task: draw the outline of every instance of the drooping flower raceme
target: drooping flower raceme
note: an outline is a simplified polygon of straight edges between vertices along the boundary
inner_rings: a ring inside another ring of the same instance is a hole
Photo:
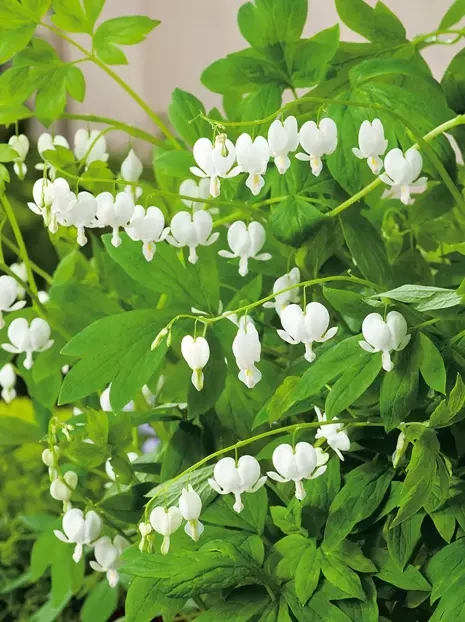
[[[161,552],[164,556],[169,552],[170,544],[170,536],[178,530],[182,523],[183,517],[179,508],[175,506],[168,508],[157,506],[151,511],[149,519],[152,529],[164,537],[161,547]]]
[[[305,314],[299,305],[291,304],[285,307],[281,313],[281,323],[284,330],[278,330],[278,335],[285,341],[291,344],[303,343],[305,346],[305,359],[310,362],[314,361],[316,356],[312,348],[313,342],[322,343],[332,338],[336,335],[338,328],[335,327],[328,329],[330,320],[329,312],[321,303],[315,302],[311,302],[306,307]]]
[[[239,329],[233,341],[232,348],[239,370],[239,378],[247,387],[252,388],[259,382],[262,376],[261,372],[254,365],[260,361],[261,350],[261,346],[258,333],[251,319],[247,316],[240,319],[239,325]]]
[[[297,153],[295,158],[305,161],[309,161],[312,172],[315,176],[319,176],[323,167],[322,156],[332,154],[335,150],[337,146],[337,127],[334,121],[328,118],[323,118],[318,125],[313,121],[308,121],[304,123],[300,130],[300,144],[306,153]]]
[[[18,178],[22,180],[25,176],[27,172],[27,167],[25,163],[25,160],[29,151],[29,147],[30,147],[28,138],[23,134],[15,135],[10,138],[8,144],[13,149],[17,152],[18,156],[14,161],[14,171]]]
[[[350,441],[347,433],[342,430],[344,424],[338,423],[322,425],[317,431],[315,435],[315,439],[326,439],[327,443],[335,452],[341,460],[345,460],[341,451],[348,451],[350,448]],[[322,413],[318,407],[315,407],[315,411],[319,422],[327,422],[326,413]],[[331,421],[337,421],[336,416]]]
[[[284,174],[290,166],[290,159],[288,154],[295,151],[299,144],[299,135],[297,121],[294,116],[289,116],[283,122],[277,119],[271,124],[268,133],[268,142],[270,150],[270,155],[274,158],[274,162],[279,173]]]
[[[210,195],[215,198],[219,196],[220,192],[220,178],[230,178],[234,177],[240,173],[241,169],[237,167],[232,168],[236,158],[236,150],[232,142],[223,135],[216,136],[215,145],[207,138],[204,137],[197,140],[193,148],[193,152],[194,158],[198,166],[191,167],[190,171],[195,175],[202,178],[208,178],[210,181]]]
[[[362,324],[362,332],[365,339],[359,342],[360,346],[368,352],[373,353],[382,352],[382,365],[384,370],[389,371],[393,370],[393,364],[390,353],[393,351],[401,351],[407,346],[412,336],[407,333],[407,324],[405,319],[398,311],[390,311],[386,317],[385,321],[379,313],[370,313],[364,320]]]
[[[126,229],[128,235],[133,241],[142,241],[142,251],[144,256],[147,261],[151,261],[156,251],[156,244],[166,239],[169,233],[169,228],[165,226],[165,219],[163,213],[158,207],[150,206],[146,210],[140,205],[136,205],[132,219]]]
[[[134,215],[135,207],[133,197],[124,192],[118,193],[115,197],[109,192],[104,192],[96,195],[97,208],[96,215],[99,226],[104,227],[108,226],[112,228],[113,233],[111,242],[114,247],[118,247],[121,243],[120,233],[119,231],[120,227],[125,227],[129,226],[130,222]]]
[[[117,569],[121,566],[121,555],[125,549],[130,545],[123,537],[117,535],[112,542],[108,536],[104,536],[97,541],[94,546],[94,551],[95,561],[90,561],[90,565],[92,569],[98,572],[106,573],[106,577],[110,587],[115,588],[119,582],[119,574]]]
[[[93,130],[89,131],[83,127],[77,130],[74,139],[74,152],[77,159],[84,162],[87,166],[96,161],[106,162],[109,157],[105,137],[100,130]]]
[[[20,310],[26,305],[26,301],[22,300],[17,301],[18,293],[18,283],[13,277],[6,275],[2,275],[0,278],[0,328],[4,328],[5,322],[3,316],[3,312],[8,312]]]
[[[13,365],[10,363],[6,363],[0,370],[0,385],[2,389],[1,394],[2,399],[7,403],[11,403],[15,398],[17,394],[15,389],[16,383],[16,374]]]
[[[379,177],[383,182],[393,187],[393,191],[400,191],[400,200],[405,205],[409,205],[411,201],[411,192],[426,185],[427,181],[426,177],[419,177],[423,164],[423,160],[421,155],[417,149],[409,148],[404,155],[400,149],[396,148],[388,152],[384,162],[385,172]]]
[[[191,485],[188,485],[187,488],[183,488],[179,502],[179,509],[183,518],[187,521],[185,527],[186,534],[196,542],[204,531],[204,525],[199,520],[202,508],[202,503],[200,495],[195,491]]]
[[[8,352],[16,354],[26,353],[24,364],[25,369],[30,369],[33,365],[33,360],[32,356],[34,352],[42,352],[50,348],[54,342],[50,337],[51,332],[49,324],[43,318],[34,318],[30,323],[24,318],[16,318],[10,324],[7,332],[10,343],[4,343],[0,346]]]
[[[378,118],[371,122],[367,120],[363,121],[359,131],[358,139],[359,143],[359,148],[353,148],[352,151],[357,158],[362,159],[366,159],[369,167],[375,175],[379,174],[383,167],[383,161],[380,156],[384,154],[388,146],[388,142],[385,138],[383,124]]]
[[[299,302],[299,291],[297,287],[294,286],[300,282],[300,268],[294,267],[290,272],[278,278],[273,285],[273,292],[275,295],[275,301],[271,301],[265,302],[263,306],[266,308],[274,308],[280,317],[283,309],[290,304]],[[278,293],[288,288],[293,288],[283,293]]]
[[[45,224],[51,233],[56,233],[58,229],[58,224],[64,224],[64,217],[71,205],[71,202],[76,199],[76,195],[71,191],[68,182],[62,178],[56,178],[52,183],[47,180],[41,179],[34,183],[33,194],[34,202],[29,202],[28,206],[33,212],[42,216]]]
[[[266,172],[268,163],[270,156],[270,148],[266,139],[261,136],[257,136],[253,141],[249,134],[244,133],[239,136],[236,143],[237,162],[242,172],[248,173],[248,177],[246,181],[246,185],[255,196],[259,194],[265,183],[263,176]]]
[[[237,465],[234,459],[230,457],[223,458],[214,467],[213,477],[208,480],[209,484],[217,493],[222,495],[233,494],[235,499],[233,509],[239,514],[244,508],[241,497],[242,493],[249,493],[256,492],[265,484],[267,477],[261,475],[259,462],[252,456],[248,455],[244,455],[239,458]]]
[[[122,179],[128,182],[133,182],[125,187],[124,192],[132,196],[134,201],[136,200],[141,196],[143,191],[141,187],[132,185],[138,182],[143,170],[143,165],[133,149],[130,149],[128,155],[122,163],[120,172]]]
[[[248,273],[248,263],[249,259],[254,259],[260,261],[266,261],[271,259],[271,254],[267,253],[258,254],[265,242],[266,236],[265,230],[260,223],[253,221],[248,226],[242,221],[235,221],[228,230],[227,239],[232,252],[226,250],[222,250],[218,253],[221,257],[228,258],[234,258],[239,257],[239,274],[245,277]]]
[[[67,471],[62,478],[58,477],[51,482],[49,491],[52,498],[63,502],[63,511],[65,512],[71,509],[70,500],[72,496],[72,492],[76,489],[78,482],[78,475],[73,471]]]
[[[62,223],[66,226],[75,226],[77,230],[77,241],[80,246],[83,246],[88,242],[85,233],[85,227],[94,227],[96,223],[96,219],[98,204],[94,196],[90,192],[83,191],[70,201],[68,209],[62,216]]]
[[[182,355],[192,371],[191,381],[195,388],[199,391],[203,390],[204,380],[203,368],[206,366],[210,356],[210,349],[207,340],[203,337],[198,337],[194,338],[187,334],[182,340],[181,345],[181,349]]]
[[[220,237],[218,232],[212,233],[213,221],[209,212],[201,210],[191,214],[186,211],[182,211],[175,214],[170,223],[170,234],[167,238],[168,242],[174,246],[179,247],[187,246],[189,249],[188,261],[193,265],[198,261],[197,246],[208,246],[212,244]]]
[[[193,179],[187,179],[182,182],[179,188],[179,194],[190,197],[193,199],[206,199],[210,197],[210,181],[206,178],[200,179],[198,185]],[[206,204],[201,201],[191,200],[184,198],[182,201],[187,207],[196,211],[204,208]],[[211,214],[213,212],[209,210]]]
[[[73,559],[77,564],[81,559],[84,545],[91,545],[99,538],[102,526],[102,520],[96,512],[92,511],[87,512],[85,517],[81,509],[74,508],[67,511],[63,516],[62,525],[63,531],[58,530],[54,530],[55,536],[63,542],[76,545],[73,554]]]
[[[268,477],[278,482],[283,483],[294,481],[295,485],[295,495],[297,499],[301,500],[305,498],[306,494],[303,484],[303,479],[314,479],[322,474],[327,470],[325,465],[329,458],[328,454],[323,452],[317,453],[313,446],[306,442],[298,442],[294,448],[288,444],[280,444],[274,451],[272,457],[273,465],[277,472],[267,472]]]

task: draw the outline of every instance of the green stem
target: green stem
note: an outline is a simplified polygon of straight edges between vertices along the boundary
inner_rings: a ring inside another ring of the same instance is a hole
[[[83,121],[91,123],[100,123],[112,126],[111,130],[119,130],[124,132],[134,138],[139,139],[157,146],[167,148],[167,145],[163,141],[140,129],[126,124],[111,118],[102,116],[81,114],[75,114],[65,113],[59,118],[67,120],[74,120]]]
[[[38,309],[41,315],[46,316],[46,309],[40,301],[36,293],[33,292],[29,286],[29,284],[25,282],[17,275],[4,263],[0,263],[0,271],[1,271],[15,279],[20,286],[20,287],[24,289],[31,298]]]
[[[53,281],[52,277],[44,270],[41,268],[30,259],[30,264],[32,269],[36,274],[42,278],[50,285]],[[20,258],[20,252],[17,246],[10,240],[4,236],[2,236],[1,240],[5,245],[8,248],[13,252]]]
[[[30,289],[36,300],[37,299],[38,291],[25,243],[16,216],[12,207],[5,194],[1,195],[1,202],[17,243],[20,258],[24,263],[26,268]]]
[[[41,26],[49,30],[66,41],[71,45],[80,50],[86,57],[90,61],[97,65],[119,85],[125,92],[129,94],[140,107],[145,111],[147,115],[155,124],[165,136],[173,145],[175,149],[182,150],[181,146],[162,120],[138,94],[115,72],[107,65],[101,61],[98,57],[91,53],[68,35],[59,29],[46,23],[41,22]]]

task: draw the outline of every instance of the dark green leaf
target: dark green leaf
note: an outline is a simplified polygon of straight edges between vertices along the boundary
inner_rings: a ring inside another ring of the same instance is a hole
[[[311,540],[305,540],[305,548],[301,549],[300,561],[298,563],[295,574],[295,587],[297,596],[303,605],[311,598],[318,584],[320,573],[320,555],[314,544]]]
[[[446,373],[444,362],[439,351],[431,340],[424,333],[420,333],[421,360],[420,363],[420,373],[427,384],[434,390],[445,395]]]
[[[298,247],[302,245],[306,240],[310,239],[312,234],[322,225],[326,217],[312,204],[297,196],[292,196],[287,198],[272,210],[269,221],[274,235],[278,239],[284,243]]]

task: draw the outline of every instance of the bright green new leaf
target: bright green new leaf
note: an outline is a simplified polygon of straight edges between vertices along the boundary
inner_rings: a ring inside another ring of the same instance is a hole
[[[119,17],[108,20],[100,24],[95,33],[93,40],[95,52],[102,61],[110,65],[127,64],[127,59],[124,53],[119,46],[122,45],[133,45],[142,42],[153,29],[160,24],[160,20],[154,20],[145,16],[128,16],[126,17]]]
[[[199,117],[199,113],[205,114],[205,107],[199,99],[190,93],[177,88],[173,91],[172,98],[168,111],[170,119],[180,136],[190,145],[194,145],[197,139],[204,137],[208,137],[211,131],[208,122]]]
[[[339,16],[344,23],[355,32],[360,34],[370,41],[377,42],[383,42],[391,44],[405,41],[406,33],[402,24],[390,9],[382,2],[378,1],[374,8],[369,5],[363,0],[336,0],[336,6]]]
[[[454,1],[445,14],[439,26],[439,29],[448,29],[458,23],[465,15],[465,0],[454,0]]]
[[[81,622],[107,622],[117,607],[119,594],[117,589],[111,588],[106,580],[102,579],[98,584],[88,595],[83,604],[81,612]]]

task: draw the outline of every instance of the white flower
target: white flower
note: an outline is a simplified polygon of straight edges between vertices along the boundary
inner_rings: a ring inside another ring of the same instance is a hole
[[[216,136],[215,145],[207,138],[201,138],[197,140],[193,148],[193,152],[194,158],[198,166],[191,167],[190,170],[196,176],[210,179],[210,195],[215,198],[219,196],[220,192],[220,178],[230,178],[238,175],[241,171],[239,167],[232,168],[236,158],[236,151],[232,142],[223,135]]]
[[[119,228],[128,226],[134,215],[135,207],[133,198],[125,192],[119,192],[115,197],[109,192],[104,192],[97,195],[96,199],[97,203],[97,210],[96,214],[99,226],[104,227],[108,226],[112,228],[113,232],[111,243],[114,247],[118,247],[121,243]]]
[[[210,196],[210,184],[207,178],[200,179],[198,184],[193,180],[187,179],[182,182],[179,188],[179,194],[190,197],[193,199],[208,199]],[[204,208],[206,204],[200,201],[184,199],[180,199],[187,207],[196,211]],[[214,208],[208,211],[213,214],[218,212],[218,210]]]
[[[330,424],[324,425],[317,429],[315,436],[316,439],[326,439],[327,443],[335,452],[341,460],[345,460],[341,451],[348,451],[350,448],[350,441],[346,432],[342,431],[344,425],[340,423]],[[326,413],[322,413],[318,407],[315,407],[315,411],[319,422],[326,422],[327,420]],[[332,421],[337,421],[337,417],[333,417]]]
[[[239,321],[239,329],[233,342],[232,348],[239,370],[239,378],[247,387],[252,388],[260,381],[262,374],[254,365],[260,361],[261,350],[261,346],[258,333],[251,319],[246,316]]]
[[[389,151],[386,156],[384,161],[385,171],[380,177],[383,182],[393,187],[396,191],[400,191],[400,199],[405,206],[411,202],[410,195],[417,188],[424,187],[427,181],[426,177],[419,177],[422,169],[423,163],[422,157],[418,150],[411,148],[406,151],[404,155],[400,149],[396,148]]]
[[[56,468],[60,454],[59,446],[54,446],[53,450],[49,448],[44,449],[42,453],[42,461],[47,467],[52,468]]]
[[[290,272],[278,278],[273,285],[273,292],[275,295],[275,302],[271,301],[265,302],[263,306],[266,308],[274,308],[280,317],[284,308],[290,304],[299,302],[299,291],[297,287],[294,287],[300,282],[300,268],[294,267]],[[289,291],[282,293],[278,293],[281,291],[292,287]]]
[[[45,161],[44,153],[49,150],[54,151],[58,145],[69,150],[69,144],[66,138],[60,135],[53,136],[48,133],[44,133],[39,136],[37,143],[37,148],[40,156],[44,162],[35,165],[35,169],[43,171],[44,170],[48,171],[50,179],[55,179],[56,173],[56,169],[51,165]]]
[[[10,363],[6,363],[0,370],[0,386],[2,387],[1,396],[4,401],[8,403],[12,402],[15,398],[17,394],[15,389],[16,381],[16,374],[13,365]]]
[[[108,459],[105,463],[105,471],[107,475],[108,478],[113,482],[115,482],[117,478],[114,470],[111,463],[111,459]],[[126,454],[130,463],[132,463],[136,460],[138,459],[139,455],[135,452],[129,452]]]
[[[191,214],[186,211],[178,212],[172,219],[170,225],[171,234],[167,238],[168,242],[177,247],[189,246],[189,254],[188,261],[193,264],[197,263],[198,257],[196,250],[198,246],[208,246],[212,244],[220,237],[218,232],[212,233],[213,221],[209,212],[201,210]]]
[[[291,344],[303,343],[305,346],[305,359],[309,362],[313,362],[316,356],[312,348],[313,342],[323,343],[336,335],[338,328],[334,327],[328,330],[330,319],[329,312],[321,303],[315,302],[311,302],[306,307],[305,314],[299,305],[291,304],[285,307],[281,314],[281,322],[284,330],[278,330],[278,335],[285,341]]]
[[[92,511],[87,512],[84,518],[82,510],[74,508],[69,510],[64,514],[62,522],[63,532],[58,530],[54,530],[55,536],[63,542],[76,545],[73,554],[73,559],[77,564],[81,559],[84,545],[92,545],[99,536],[102,528],[102,521],[96,512]]]
[[[122,162],[120,174],[122,179],[133,183],[125,186],[124,192],[132,196],[134,200],[138,199],[142,194],[142,187],[132,185],[138,181],[143,171],[143,164],[132,148],[123,162]]]
[[[17,152],[18,156],[14,161],[14,171],[18,178],[22,180],[25,176],[27,172],[27,167],[24,162],[26,158],[29,151],[30,144],[28,138],[23,134],[15,135],[10,138],[8,144],[13,149]]]
[[[120,557],[123,552],[130,544],[122,537],[117,535],[112,543],[111,539],[107,535],[101,538],[94,544],[94,551],[95,561],[90,561],[90,565],[92,569],[98,572],[106,573],[106,577],[111,588],[118,586],[119,580],[119,574],[117,570],[121,566],[121,561]]]
[[[65,512],[71,509],[70,500],[73,492],[77,486],[78,482],[78,477],[76,473],[68,470],[62,478],[57,477],[51,482],[49,491],[52,498],[59,501],[63,501],[63,509]]]
[[[161,547],[161,552],[164,556],[169,552],[170,544],[170,536],[178,530],[181,525],[183,517],[179,508],[175,506],[173,506],[168,509],[158,506],[151,511],[149,519],[151,525],[155,531],[164,537]]]
[[[16,301],[18,294],[18,283],[13,277],[6,275],[2,275],[0,278],[0,328],[3,328],[5,324],[3,317],[3,313],[6,312],[16,311],[21,309],[26,305],[26,301]]]
[[[299,135],[297,121],[294,116],[289,116],[283,122],[277,119],[271,124],[268,133],[268,143],[270,148],[270,152],[279,173],[284,174],[290,166],[290,160],[288,154],[295,151],[299,144]]]
[[[52,182],[42,179],[36,181],[33,187],[33,196],[34,202],[28,202],[28,206],[33,212],[42,216],[45,224],[51,233],[55,233],[58,229],[58,223],[63,224],[63,220],[64,216],[70,207],[72,200],[76,199],[76,195],[70,190],[68,182],[62,178],[57,178]]]
[[[32,354],[35,352],[42,352],[48,349],[53,345],[54,341],[50,339],[50,326],[43,318],[34,318],[29,325],[28,321],[24,318],[15,318],[8,327],[8,337],[11,343],[5,343],[0,346],[8,352],[16,354],[25,353],[26,357],[24,363],[25,369],[31,369],[33,362]]]
[[[256,254],[262,249],[265,242],[266,236],[265,230],[260,223],[253,221],[248,226],[242,221],[235,221],[228,230],[227,239],[232,252],[226,250],[222,250],[218,253],[221,257],[228,258],[240,257],[239,266],[239,274],[245,277],[248,273],[248,260],[253,259],[261,261],[266,261],[271,259],[271,254],[267,253]]]
[[[267,475],[272,479],[281,483],[286,483],[292,481],[295,483],[295,495],[297,499],[301,500],[305,498],[306,494],[302,481],[304,479],[315,479],[324,473],[327,467],[325,465],[329,458],[328,454],[321,451],[317,452],[313,446],[306,442],[298,442],[294,448],[288,444],[280,444],[274,451],[272,457],[273,465],[277,472],[268,472]]]
[[[148,523],[141,523],[137,526],[141,535],[141,540],[139,544],[139,550],[143,553],[146,549],[151,553],[151,548],[150,541],[147,539],[152,532],[152,526]]]
[[[165,228],[165,221],[163,213],[158,207],[150,206],[146,210],[140,205],[135,206],[133,217],[126,228],[126,232],[131,239],[135,241],[141,241],[143,244],[143,254],[147,261],[151,261],[156,251],[156,243],[163,241],[167,238],[169,231],[168,227]]]
[[[369,167],[375,175],[379,174],[383,167],[383,161],[380,156],[384,154],[388,146],[388,142],[385,138],[383,125],[379,119],[375,119],[372,123],[367,120],[363,121],[360,128],[358,138],[359,144],[359,148],[353,148],[352,151],[355,156],[360,159],[366,159]]]
[[[263,176],[266,172],[268,163],[270,156],[270,148],[266,139],[261,136],[257,136],[253,141],[249,134],[244,133],[239,136],[236,143],[237,159],[238,164],[242,171],[248,173],[249,175],[246,181],[247,186],[255,196],[259,194],[265,183]]]
[[[28,274],[26,266],[24,262],[14,263],[10,265],[10,270],[22,281],[27,284],[28,282]],[[20,299],[24,298],[26,294],[26,290],[16,281],[17,293],[17,297]]]
[[[179,502],[179,509],[183,518],[187,521],[185,528],[186,534],[196,542],[204,531],[204,525],[199,520],[202,508],[202,503],[201,498],[191,485],[188,485],[187,488],[183,488]]]
[[[204,379],[203,369],[206,365],[210,356],[210,349],[207,340],[203,337],[198,337],[194,338],[187,334],[182,340],[181,345],[181,349],[182,355],[189,366],[193,371],[191,379],[194,386],[199,392],[203,389]]]
[[[235,498],[233,508],[238,514],[242,511],[244,507],[240,496],[245,492],[250,493],[255,492],[265,484],[267,477],[265,476],[261,477],[260,466],[257,460],[253,456],[245,455],[238,459],[237,466],[234,459],[230,457],[223,458],[215,465],[214,470],[213,477],[208,480],[209,484],[217,493],[222,495],[233,494]]]
[[[87,166],[96,161],[106,162],[109,157],[105,137],[100,130],[93,130],[89,132],[87,129],[81,128],[77,130],[74,139],[74,152],[77,159],[83,161]]]
[[[77,241],[80,246],[84,246],[87,242],[87,238],[85,234],[85,227],[93,227],[95,224],[95,220],[97,213],[98,203],[94,196],[89,192],[83,191],[70,201],[66,212],[62,216],[62,223],[66,226],[75,226],[77,230]]]
[[[40,303],[45,304],[49,302],[50,298],[49,293],[44,290],[39,290],[37,295]]]
[[[390,352],[394,350],[399,352],[407,346],[412,336],[407,334],[407,324],[405,319],[398,311],[392,311],[387,314],[385,322],[379,313],[370,313],[364,320],[362,324],[362,332],[365,339],[359,342],[360,346],[368,352],[373,353],[382,352],[382,361],[383,369],[390,372],[394,366],[391,360]]]
[[[315,176],[319,176],[323,167],[322,156],[332,154],[335,150],[337,146],[337,127],[334,121],[328,118],[325,118],[320,121],[318,127],[314,121],[307,121],[302,127],[300,131],[300,144],[307,153],[298,153],[296,156],[297,159],[310,162],[312,172]]]

